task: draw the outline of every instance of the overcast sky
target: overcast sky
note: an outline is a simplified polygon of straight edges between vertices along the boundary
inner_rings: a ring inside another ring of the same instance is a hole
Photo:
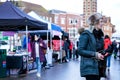
[[[83,0],[20,0],[22,1],[26,1],[42,5],[43,7],[49,10],[52,9],[56,9],[65,11],[75,13],[82,14],[83,12]],[[120,16],[119,17],[120,13],[120,0],[97,0],[98,2],[97,1],[98,5],[98,8],[97,8],[100,13],[102,12],[102,14],[108,16],[106,17],[111,17],[112,22],[115,26],[116,24],[117,33],[119,29],[120,32],[120,20],[119,22]]]

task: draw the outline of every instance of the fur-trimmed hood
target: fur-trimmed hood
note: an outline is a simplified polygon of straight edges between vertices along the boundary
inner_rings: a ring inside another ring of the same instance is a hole
[[[84,33],[84,30],[87,30],[92,33],[93,33],[94,27],[95,26],[89,26],[89,28],[83,28],[83,27],[78,29],[79,36],[83,31]]]
[[[78,31],[79,35],[83,32],[84,32],[85,29],[82,27],[83,28],[79,28]]]

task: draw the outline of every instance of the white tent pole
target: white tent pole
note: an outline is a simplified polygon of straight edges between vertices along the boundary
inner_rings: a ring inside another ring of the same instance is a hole
[[[49,69],[50,68],[48,64],[48,59],[49,61],[48,57],[49,59],[48,55],[49,57],[48,53],[46,54],[47,62],[46,68]],[[47,51],[48,49],[48,32],[50,31],[47,31]]]
[[[46,68],[49,68],[48,63],[48,54],[44,55],[46,56],[47,63]],[[48,30],[47,32],[47,51],[48,49]]]
[[[62,37],[60,35],[60,52],[61,62],[62,64]]]
[[[27,51],[26,49],[28,55],[28,26],[26,24],[26,41]]]
[[[53,33],[52,35],[52,30],[50,30],[50,45],[52,52],[51,57],[53,54],[53,45],[52,47],[53,43],[52,45],[52,39]],[[53,66],[53,57],[51,60],[52,65],[51,63],[51,66]]]
[[[47,32],[47,43],[48,41],[48,30]],[[47,49],[48,47],[48,42],[47,44]]]
[[[52,50],[53,49],[52,42],[52,38],[53,34],[52,36],[52,30],[50,30],[50,44],[51,42],[50,46]]]
[[[10,36],[10,41],[9,39],[10,43],[10,52],[12,50],[11,46],[12,48],[12,36]]]
[[[17,45],[17,51],[18,49],[18,43],[19,45],[18,38],[18,33],[16,33],[16,37],[17,37],[15,41],[16,41]]]

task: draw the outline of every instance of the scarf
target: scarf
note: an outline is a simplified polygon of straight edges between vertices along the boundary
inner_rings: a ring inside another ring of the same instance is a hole
[[[95,38],[99,39],[104,36],[104,34],[102,30],[101,29],[97,30],[95,29],[94,28],[93,33],[95,37]]]

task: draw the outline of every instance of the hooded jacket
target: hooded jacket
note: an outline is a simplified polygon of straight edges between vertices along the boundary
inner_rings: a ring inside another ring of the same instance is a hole
[[[87,75],[99,75],[98,66],[98,62],[95,57],[96,53],[96,41],[94,35],[91,30],[92,30],[94,29],[90,29],[86,30],[83,30],[83,32],[81,32],[78,45],[78,53],[81,57],[80,66],[80,72],[82,77],[85,77]]]
[[[39,59],[40,57],[40,62],[44,62],[45,60],[45,56],[44,49],[47,49],[47,47],[43,40],[41,38],[40,40],[39,38],[38,43],[42,43],[43,46],[39,46],[39,57],[40,55]],[[31,45],[32,51],[31,57],[33,57],[34,61],[36,59],[36,55],[35,46],[35,42],[33,42],[31,43],[32,47]]]

